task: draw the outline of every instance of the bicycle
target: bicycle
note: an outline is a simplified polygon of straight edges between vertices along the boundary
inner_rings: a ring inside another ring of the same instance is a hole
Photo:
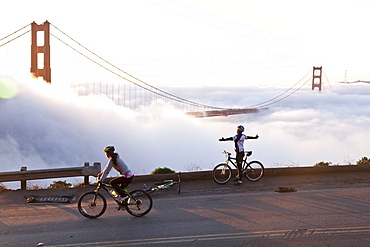
[[[216,165],[213,170],[213,178],[216,183],[221,184],[225,184],[230,181],[232,174],[232,169],[229,164],[229,161],[237,169],[236,158],[230,156],[232,154],[224,150],[223,153],[227,155],[227,160],[223,163]],[[264,171],[264,167],[262,163],[255,160],[247,163],[247,158],[252,155],[252,151],[245,151],[245,157],[242,162],[242,173],[241,175],[245,174],[246,178],[250,181],[255,182],[262,178]]]
[[[170,180],[165,180],[162,182],[157,182],[153,184],[157,186],[151,186],[149,187],[144,184],[144,191],[148,192],[149,194],[155,192],[157,192],[161,190],[165,190],[165,191],[169,188],[175,185],[176,184],[181,183],[176,181]]]
[[[149,213],[152,208],[153,202],[151,197],[148,193],[144,191],[139,189],[128,192],[126,188],[123,190],[127,196],[121,201],[118,196],[118,194],[110,184],[104,183],[98,180],[97,186],[95,190],[91,192],[87,192],[81,195],[78,200],[78,209],[81,214],[85,217],[93,219],[99,217],[105,213],[107,206],[107,202],[105,198],[99,191],[101,189],[105,190],[118,204],[117,210],[124,208],[131,216],[141,217]]]

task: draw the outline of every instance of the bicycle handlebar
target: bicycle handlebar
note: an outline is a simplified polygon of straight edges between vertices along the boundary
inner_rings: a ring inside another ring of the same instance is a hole
[[[96,183],[99,185],[109,185],[109,183],[106,183],[99,179],[101,178],[99,177],[96,178]]]
[[[253,151],[245,151],[243,152],[247,155],[245,156],[251,156],[252,152]],[[231,154],[231,153],[225,150],[223,150],[223,153],[229,156],[230,158]]]

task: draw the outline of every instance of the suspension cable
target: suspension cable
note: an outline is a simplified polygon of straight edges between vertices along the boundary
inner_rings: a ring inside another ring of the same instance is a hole
[[[1,42],[2,40],[7,38],[14,34],[27,27],[32,24],[27,24],[27,25],[10,34],[0,39]]]
[[[9,43],[22,36],[31,31],[32,30],[29,30],[20,35],[0,45],[0,47],[1,47]]]
[[[258,104],[253,105],[246,108],[253,108],[262,106],[267,104],[267,105],[271,105],[267,103],[276,99],[283,95],[294,88],[297,85],[311,72],[311,70],[307,72],[305,76],[304,76],[295,84],[290,88],[276,96],[266,101],[262,102]],[[305,85],[307,83],[306,81]],[[284,96],[283,99],[285,98]],[[294,92],[296,92],[295,90]],[[291,95],[290,93],[289,95]]]
[[[323,71],[324,75],[326,79],[329,84],[330,87],[332,87],[325,73],[325,71]]]
[[[163,94],[168,95],[171,97],[166,96],[168,97],[167,98],[175,100],[179,102],[184,102],[182,103],[188,102],[187,104],[209,108],[216,109],[223,109],[225,108],[210,106],[206,105],[188,100],[177,96],[160,89],[149,84],[130,74],[124,71],[123,70],[104,59],[81,44],[52,24],[51,25],[63,34],[76,43],[86,50],[106,63],[116,69],[122,72],[140,82],[147,86],[156,90],[162,93],[164,93],[158,95],[165,96]],[[132,83],[133,83],[132,81],[127,79],[128,78],[121,77],[128,81]],[[147,88],[143,87],[141,87],[154,93],[155,93]],[[139,85],[135,83],[134,84],[138,86]]]
[[[305,85],[312,79],[312,77],[310,78],[304,83],[299,87],[290,93],[283,97],[279,99],[268,104],[262,105],[258,107],[263,108],[269,106],[270,106],[279,102],[285,99],[295,93],[299,90]]]
[[[51,32],[51,35],[64,44],[78,53],[91,61],[96,64],[110,72],[127,81],[141,88],[146,90],[163,97],[166,98],[185,104],[191,105],[194,106],[200,106],[208,108],[219,109],[224,109],[222,108],[218,108],[206,105],[201,104],[194,102],[185,100],[181,100],[181,98],[172,98],[167,95],[159,93],[151,89],[145,87],[115,72],[103,65],[94,60],[76,49],[59,38],[53,34]]]

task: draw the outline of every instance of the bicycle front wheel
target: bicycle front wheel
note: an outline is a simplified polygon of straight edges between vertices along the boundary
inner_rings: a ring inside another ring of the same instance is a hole
[[[93,192],[88,192],[82,195],[81,195],[79,199],[78,200],[78,209],[81,214],[86,217],[91,219],[100,217],[105,211],[107,207],[107,203],[105,198],[104,197],[104,196],[99,193]]]
[[[130,214],[137,217],[141,217],[149,213],[152,207],[153,203],[151,196],[146,192],[142,190],[134,190],[130,192],[129,192],[132,196],[133,197],[128,199],[125,205],[125,208],[129,214]]]
[[[251,161],[251,162],[247,164],[247,168],[245,174],[247,179],[253,182],[258,181],[263,176],[264,172],[264,167],[262,163],[258,161]]]
[[[213,170],[213,178],[216,183],[221,184],[226,184],[231,178],[232,174],[232,170],[230,166],[224,163],[222,163],[217,165],[216,165],[214,169]]]

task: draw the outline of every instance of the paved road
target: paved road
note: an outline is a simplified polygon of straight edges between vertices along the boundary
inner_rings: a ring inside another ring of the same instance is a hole
[[[330,182],[322,184],[325,179],[316,178],[317,182],[310,180],[306,187],[303,178],[295,177],[295,182],[280,178],[273,182],[273,177],[257,183],[265,187],[256,191],[256,183],[245,183],[242,188],[229,185],[222,186],[216,185],[211,181],[183,182],[182,193],[178,195],[175,187],[168,191],[153,194],[154,208],[148,215],[141,218],[132,217],[124,211],[117,211],[112,201],[108,206],[107,212],[100,218],[93,220],[84,218],[78,213],[75,203],[67,204],[26,204],[23,195],[27,193],[21,191],[1,193],[0,216],[0,232],[1,246],[36,246],[41,243],[45,246],[201,246],[370,246],[370,190],[366,177],[370,174],[358,174],[358,184],[352,180],[350,184]],[[270,188],[293,183],[297,185],[299,191],[288,193],[277,193]],[[56,190],[52,193],[75,193],[76,190],[60,191]],[[82,188],[78,193],[82,192],[92,188]],[[341,181],[341,177],[335,180]],[[38,193],[49,193],[42,191]]]

